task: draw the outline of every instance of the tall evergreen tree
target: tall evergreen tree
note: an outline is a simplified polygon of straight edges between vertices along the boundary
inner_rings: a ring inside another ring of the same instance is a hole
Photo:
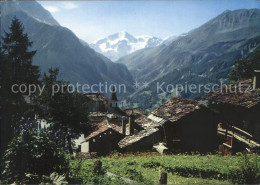
[[[23,83],[28,84],[38,84],[39,82],[40,73],[38,67],[39,66],[36,66],[32,65],[32,61],[33,57],[36,53],[36,51],[30,51],[30,49],[28,49],[32,46],[32,42],[29,39],[27,33],[24,33],[24,28],[22,23],[15,17],[12,21],[11,25],[9,28],[9,32],[5,32],[5,35],[3,39],[3,50],[4,54],[6,54],[12,68],[9,72],[9,73],[13,78],[13,82],[19,84]]]
[[[25,101],[24,94],[20,92],[16,93],[12,92],[12,86],[15,84],[21,85],[22,84],[29,86],[29,84],[38,84],[41,82],[39,80],[40,74],[39,70],[37,66],[32,65],[32,61],[34,54],[35,56],[36,51],[29,51],[32,44],[24,30],[23,24],[16,18],[14,18],[9,28],[9,31],[4,33],[6,34],[1,39],[1,62],[0,64],[1,80],[0,84],[1,88],[1,92],[0,96],[2,111],[1,109],[2,121],[2,130],[1,135],[3,140],[3,148],[6,144],[13,136],[15,127],[19,126],[19,124],[21,117],[25,118],[33,115],[28,114],[29,110],[29,105]]]

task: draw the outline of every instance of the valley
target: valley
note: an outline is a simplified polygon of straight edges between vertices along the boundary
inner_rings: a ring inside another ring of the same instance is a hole
[[[47,72],[49,68],[59,68],[60,72],[59,77],[74,84],[78,83],[91,85],[96,83],[123,84],[127,85],[127,92],[118,94],[122,98],[121,107],[128,108],[134,105],[149,110],[153,109],[173,96],[180,96],[186,98],[199,99],[203,93],[193,93],[157,92],[156,83],[174,84],[211,84],[223,82],[228,82],[227,75],[232,68],[235,60],[249,57],[260,45],[260,24],[260,9],[244,9],[232,11],[226,11],[197,28],[178,36],[172,35],[163,40],[153,36],[134,36],[124,31],[113,34],[92,43],[88,43],[79,38],[69,29],[61,26],[52,16],[49,12],[36,2],[28,3],[13,2],[3,4],[1,34],[6,30],[12,19],[15,16],[21,20],[29,37],[33,42],[33,49],[37,50],[37,54],[34,58],[33,63],[41,68],[41,74]],[[141,84],[146,83],[146,87],[134,88],[135,81]]]

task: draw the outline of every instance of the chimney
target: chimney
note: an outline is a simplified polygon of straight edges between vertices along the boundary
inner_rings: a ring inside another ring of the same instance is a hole
[[[134,115],[130,115],[129,118],[129,128],[128,126],[129,130],[129,135],[132,135],[134,132],[134,125],[135,119]]]
[[[122,120],[122,134],[125,135],[126,135],[126,124],[125,120]]]
[[[259,89],[260,87],[260,70],[254,70],[253,86],[254,91],[255,89]]]

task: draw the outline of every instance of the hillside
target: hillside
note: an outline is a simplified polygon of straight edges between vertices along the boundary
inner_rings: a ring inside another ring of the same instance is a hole
[[[150,55],[143,58],[143,53],[141,52],[137,55],[133,54],[135,60],[131,62],[131,66],[130,70],[141,69],[137,74],[137,78],[149,81],[160,78],[162,76],[175,69],[179,69],[192,64],[204,65],[202,64],[213,63],[214,66],[217,64],[213,61],[220,56],[237,50],[241,46],[246,44],[251,39],[260,36],[260,15],[260,9],[252,9],[250,10],[244,10],[226,11],[198,28],[179,38],[173,41],[169,46],[164,48],[162,51],[160,46]],[[124,63],[129,67],[129,60],[122,58],[117,62]],[[252,43],[251,50],[260,43]],[[239,56],[243,58],[243,55]]]
[[[143,50],[122,58],[116,62],[126,64],[133,75],[138,81],[142,82],[146,81],[150,83],[150,87],[140,90],[129,98],[135,102],[139,102],[144,99],[152,100],[152,104],[160,103],[169,97],[175,95],[170,92],[162,94],[156,92],[156,82],[164,82],[167,84],[194,84],[215,83],[226,79],[228,74],[232,67],[235,60],[247,57],[251,53],[260,46],[260,9],[252,9],[248,10],[244,9],[242,10],[226,11],[198,28],[175,40],[168,46],[162,46],[150,49]],[[188,98],[197,98],[202,94],[192,94],[186,93],[181,96]],[[151,108],[150,105],[140,103],[143,108]]]
[[[46,11],[43,7],[36,2],[1,2],[3,11],[1,19],[2,20],[1,33],[8,28],[14,16],[16,16],[24,25],[25,31],[28,35],[31,41],[33,41],[33,49],[37,50],[37,54],[35,56],[33,62],[36,65],[40,66],[41,72],[46,72],[51,67],[58,67],[60,70],[60,75],[59,77],[67,81],[74,83],[78,82],[82,84],[87,83],[90,85],[95,83],[98,84],[99,82],[104,83],[104,82],[116,84],[122,83],[129,85],[132,81],[132,77],[125,65],[121,64],[115,64],[105,57],[91,49],[87,44],[82,42],[79,38],[77,38],[73,32],[66,28],[61,26],[52,18],[50,13]],[[42,12],[40,14],[34,12]]]

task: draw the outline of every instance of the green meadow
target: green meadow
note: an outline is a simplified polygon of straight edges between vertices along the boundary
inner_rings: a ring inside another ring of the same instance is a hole
[[[167,184],[226,184],[255,183],[259,183],[260,169],[260,156],[255,154],[245,155],[240,154],[233,156],[207,155],[198,155],[200,154],[188,155],[183,154],[175,155],[161,155],[145,153],[146,154],[129,154],[125,155],[119,154],[114,154],[110,156],[97,159],[79,160],[73,160],[71,163],[71,178],[73,178],[79,182],[84,183],[98,183],[121,184],[126,182],[121,179],[121,177],[133,180],[135,183],[142,184],[159,184],[159,177],[161,172],[167,172],[168,179]],[[94,162],[99,159],[102,163],[102,168],[104,172],[109,172],[114,174],[117,176],[109,177],[106,175],[97,175],[93,174]]]

